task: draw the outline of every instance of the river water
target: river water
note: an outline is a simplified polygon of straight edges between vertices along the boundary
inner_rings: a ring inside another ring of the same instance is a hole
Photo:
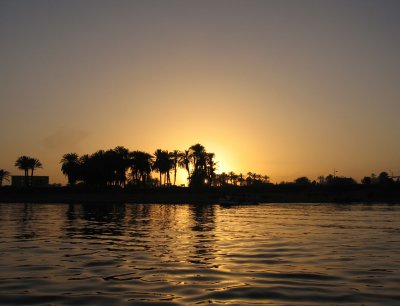
[[[0,305],[190,305],[197,304],[238,305],[400,305],[400,205],[372,204],[266,204],[237,207],[223,207],[219,205],[172,205],[150,204],[143,205],[127,204],[103,205],[63,204],[0,204]]]

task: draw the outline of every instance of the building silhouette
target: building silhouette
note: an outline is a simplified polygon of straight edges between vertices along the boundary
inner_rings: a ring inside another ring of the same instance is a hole
[[[36,187],[44,187],[49,185],[49,176],[32,176],[34,177],[29,176],[28,179],[29,186]],[[11,185],[17,187],[25,187],[26,185],[26,177],[24,176],[11,176]]]

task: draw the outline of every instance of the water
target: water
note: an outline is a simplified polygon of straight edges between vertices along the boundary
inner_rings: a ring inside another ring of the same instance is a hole
[[[224,208],[217,205],[200,206],[188,205],[136,205],[132,204],[112,205],[22,204],[0,204],[0,305],[119,305],[123,304],[140,305],[156,304],[177,305],[205,304],[236,305],[322,305],[396,305],[400,305],[400,205],[268,204],[253,206]]]

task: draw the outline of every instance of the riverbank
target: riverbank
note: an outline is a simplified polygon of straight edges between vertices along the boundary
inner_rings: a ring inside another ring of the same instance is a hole
[[[264,188],[247,188],[243,187],[227,188],[210,188],[199,190],[194,190],[187,188],[176,187],[149,189],[115,189],[97,190],[85,188],[52,187],[31,189],[4,187],[0,189],[0,202],[7,203],[88,203],[98,204],[111,203],[154,203],[177,204],[209,204],[218,203],[220,199],[228,196],[234,199],[238,199],[242,202],[275,203],[317,203],[340,202],[357,202],[370,203],[377,202],[400,203],[400,189],[397,185],[388,187],[376,186],[372,187],[359,185],[342,187],[310,186],[280,186],[272,185]]]

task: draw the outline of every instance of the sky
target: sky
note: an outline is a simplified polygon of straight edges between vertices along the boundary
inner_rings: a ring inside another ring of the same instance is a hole
[[[52,183],[67,183],[58,163],[64,153],[75,152],[81,155],[122,145],[132,150],[143,150],[151,153],[158,149],[183,150],[196,143],[202,143],[219,160],[219,171],[252,172],[269,175],[272,182],[290,181],[304,175],[312,179],[338,171],[336,175],[351,176],[359,180],[364,176],[385,171],[400,175],[400,1],[369,0],[329,1],[256,1],[252,0],[184,1],[147,1],[56,0],[42,1],[0,0],[0,167],[14,174],[23,174],[13,164],[21,154],[38,158],[44,166],[37,175],[49,175]],[[183,171],[180,175],[181,184],[185,181]]]

